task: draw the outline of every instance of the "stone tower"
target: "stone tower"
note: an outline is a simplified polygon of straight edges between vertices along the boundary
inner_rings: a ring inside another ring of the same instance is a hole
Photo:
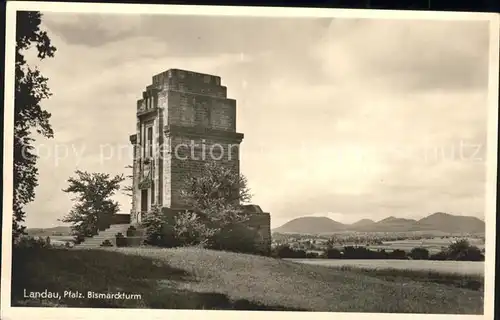
[[[215,160],[223,163],[239,173],[239,147],[244,135],[236,132],[236,100],[227,98],[227,88],[221,85],[221,79],[217,76],[176,69],[171,69],[153,76],[151,85],[146,87],[141,99],[137,101],[137,132],[130,136],[130,141],[134,146],[133,177],[132,223],[141,222],[143,214],[151,209],[153,204],[173,209],[180,209],[184,207],[180,194],[190,174],[201,172],[203,165],[208,161]]]

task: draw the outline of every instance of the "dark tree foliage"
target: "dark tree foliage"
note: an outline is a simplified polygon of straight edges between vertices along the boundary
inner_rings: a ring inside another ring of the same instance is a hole
[[[251,200],[252,196],[247,185],[247,180],[244,175],[235,173],[229,168],[224,166],[219,163],[213,161],[205,164],[202,176],[190,176],[188,183],[187,188],[181,191],[181,194],[188,207],[197,212],[202,213],[213,222],[222,227],[234,223],[247,220],[246,214],[240,206],[240,204],[247,203]]]
[[[98,219],[100,214],[112,215],[117,213],[119,209],[119,204],[110,198],[120,189],[120,185],[124,179],[122,175],[112,177],[108,174],[100,173],[89,173],[76,170],[77,177],[70,177],[68,180],[69,186],[62,191],[78,195],[73,200],[76,202],[69,214],[61,221],[72,224],[72,230],[74,235],[80,238],[94,235],[97,229]]]
[[[342,253],[339,249],[333,248],[327,248],[325,256],[329,259],[338,259],[342,258]]]
[[[425,260],[429,259],[430,253],[429,255],[429,251],[425,248],[418,247],[412,249],[409,254],[410,257],[415,260]]]
[[[24,55],[31,47],[36,47],[38,59],[42,60],[48,57],[53,57],[56,50],[46,32],[40,29],[41,19],[41,12],[25,12],[17,12],[16,33],[15,79],[14,125],[13,176],[13,236],[14,240],[25,233],[25,228],[22,224],[25,217],[24,206],[34,200],[35,194],[35,189],[38,185],[38,171],[36,167],[37,156],[34,152],[33,144],[35,140],[32,136],[34,132],[49,139],[53,137],[53,131],[49,122],[51,114],[41,108],[40,102],[44,99],[49,98],[51,94],[47,85],[48,79],[44,77],[36,67],[29,66]]]

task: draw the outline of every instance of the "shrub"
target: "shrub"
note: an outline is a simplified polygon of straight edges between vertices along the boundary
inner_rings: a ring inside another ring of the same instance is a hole
[[[143,218],[142,224],[145,228],[146,238],[145,242],[148,244],[158,246],[165,246],[167,236],[164,231],[166,222],[165,216],[163,214],[160,206],[154,206],[150,212]]]
[[[204,247],[211,246],[214,235],[220,230],[215,228],[210,228],[206,222],[197,214],[191,211],[185,211],[184,213],[178,214],[174,217],[173,228],[173,235],[177,243],[182,246],[200,246]]]
[[[326,250],[325,255],[328,259],[338,259],[342,258],[342,254],[341,251],[335,248],[330,248]]]
[[[306,252],[306,258],[310,258],[312,259],[320,257],[318,256],[320,255],[316,252]]]
[[[48,236],[46,239],[42,238],[37,238],[29,236],[22,236],[15,244],[15,246],[21,248],[34,248],[32,249],[51,248],[50,239]]]
[[[435,260],[444,260],[467,261],[484,261],[485,258],[484,255],[478,247],[470,245],[469,240],[464,239],[451,243],[447,248],[443,248],[439,253],[433,255],[428,259]]]
[[[258,246],[256,240],[259,236],[258,231],[254,228],[248,226],[244,224],[235,223],[235,224],[228,225],[216,231],[211,238],[211,240],[208,247],[212,249],[244,253],[268,255],[267,248],[265,252]]]
[[[280,258],[306,258],[306,252],[303,250],[295,250],[291,248],[287,245],[282,245],[275,248],[272,253],[272,256]]]
[[[108,240],[106,240],[99,246],[104,247],[111,247],[114,245]]]
[[[137,230],[134,226],[130,226],[127,230],[126,233],[127,237],[131,237],[136,236],[136,232]]]
[[[209,227],[202,215],[189,211],[179,212],[175,213],[171,212],[167,214],[163,212],[161,206],[156,206],[144,217],[143,224],[146,230],[146,244],[163,247],[194,246],[200,246],[205,247],[209,246],[212,239],[217,230]]]
[[[116,234],[116,246],[119,247],[124,247],[128,246],[127,238],[121,233],[117,233],[119,234]]]
[[[429,259],[429,252],[427,249],[419,247],[415,248],[414,248],[410,251],[409,256],[410,257],[415,260],[425,260]]]
[[[390,253],[388,254],[388,258],[393,259],[407,259],[407,255],[405,251],[404,250],[396,249]]]
[[[446,250],[443,250],[439,252],[434,254],[430,255],[429,260],[441,261],[448,260],[448,252],[447,254]]]
[[[482,254],[480,249],[475,246],[471,245],[467,239],[463,239],[455,242],[450,245],[447,250],[448,258],[449,260],[466,261],[484,261],[484,255]]]
[[[85,236],[82,234],[79,234],[75,235],[75,243],[78,244],[82,243],[85,239]]]

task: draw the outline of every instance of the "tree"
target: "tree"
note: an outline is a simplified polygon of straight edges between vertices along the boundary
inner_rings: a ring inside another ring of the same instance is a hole
[[[24,206],[34,200],[35,194],[35,189],[38,185],[37,155],[35,154],[33,144],[35,140],[33,136],[33,131],[42,136],[48,138],[53,138],[53,131],[49,122],[51,114],[41,108],[40,102],[44,99],[50,98],[51,94],[47,85],[48,78],[43,77],[38,68],[29,66],[23,54],[35,45],[38,53],[38,57],[41,61],[47,57],[53,57],[56,50],[46,32],[40,29],[42,14],[38,12],[18,11],[16,25],[15,85],[14,120],[13,167],[13,238],[16,239],[21,235],[25,234],[25,228],[22,224],[25,217]]]
[[[425,260],[429,259],[429,252],[426,248],[420,247],[416,247],[418,248],[414,248],[410,251],[409,256],[410,257],[415,260]]]
[[[484,260],[484,255],[482,254],[480,249],[475,246],[472,246],[467,239],[462,239],[456,241],[449,245],[446,251],[448,260],[469,261],[480,261]]]
[[[234,223],[246,221],[247,217],[241,205],[241,204],[250,202],[251,198],[250,190],[247,186],[247,180],[245,176],[236,173],[229,168],[214,161],[205,164],[202,175],[190,177],[187,187],[181,191],[181,195],[188,207],[196,212],[202,213],[208,219],[221,227]]]
[[[77,177],[70,177],[68,180],[69,186],[62,190],[67,193],[72,193],[78,195],[71,200],[77,201],[67,216],[63,218],[62,222],[72,223],[72,230],[74,235],[80,238],[94,235],[97,230],[99,219],[104,214],[110,215],[118,212],[120,204],[110,199],[120,188],[120,184],[124,181],[123,175],[117,175],[112,178],[109,174],[99,173],[89,173],[78,170],[76,172]]]

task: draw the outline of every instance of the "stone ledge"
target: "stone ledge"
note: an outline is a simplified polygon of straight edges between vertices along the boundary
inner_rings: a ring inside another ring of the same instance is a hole
[[[241,142],[244,138],[244,134],[236,132],[208,128],[200,127],[193,127],[173,125],[168,125],[164,127],[164,133],[168,135],[174,135],[191,136],[191,137],[208,139],[212,138],[223,139],[237,142]]]

